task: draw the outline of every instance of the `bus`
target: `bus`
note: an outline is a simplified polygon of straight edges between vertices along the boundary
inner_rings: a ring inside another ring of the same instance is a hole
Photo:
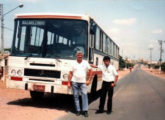
[[[39,99],[44,96],[44,93],[70,94],[73,92],[67,87],[68,81],[68,74],[70,70],[71,65],[76,58],[75,53],[80,50],[84,52],[84,60],[88,61],[90,64],[99,65],[103,63],[102,60],[105,55],[111,56],[111,60],[114,66],[118,69],[119,65],[119,47],[105,32],[96,22],[93,18],[87,15],[72,14],[38,13],[32,14],[19,14],[15,15],[14,24],[14,32],[11,50],[11,53],[8,59],[8,72],[7,87],[10,88],[21,89],[29,91],[32,99]],[[101,77],[102,75],[100,69],[93,69],[93,78],[91,83],[88,87],[88,93],[95,92],[101,88]]]

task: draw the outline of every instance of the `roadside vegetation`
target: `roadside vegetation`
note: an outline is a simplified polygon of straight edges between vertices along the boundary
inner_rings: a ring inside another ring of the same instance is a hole
[[[124,60],[122,56],[119,56],[119,66],[120,70],[124,69],[125,68],[130,68],[134,67],[135,63],[132,62],[127,60],[128,59]]]

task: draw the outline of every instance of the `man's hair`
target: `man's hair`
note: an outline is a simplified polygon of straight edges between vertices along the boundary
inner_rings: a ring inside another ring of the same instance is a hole
[[[103,61],[107,61],[106,60],[110,61],[112,59],[108,56],[104,56]]]
[[[77,51],[76,54],[76,55],[79,54],[83,54],[81,55],[85,54],[81,51]]]

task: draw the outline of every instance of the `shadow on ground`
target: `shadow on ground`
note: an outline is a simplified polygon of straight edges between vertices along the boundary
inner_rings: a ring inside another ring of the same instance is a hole
[[[73,96],[71,95],[55,94],[46,94],[41,100],[36,102],[32,101],[32,99],[30,98],[26,98],[20,99],[13,101],[8,102],[7,104],[10,105],[14,105],[25,106],[23,107],[28,106],[40,108],[45,108],[54,109],[63,110],[67,112],[74,112],[74,105]],[[89,100],[89,104],[90,104],[100,97],[100,90],[98,91],[97,92],[93,94],[89,94],[88,96]]]

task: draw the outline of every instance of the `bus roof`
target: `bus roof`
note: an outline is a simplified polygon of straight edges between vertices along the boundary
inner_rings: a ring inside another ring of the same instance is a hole
[[[91,18],[87,15],[75,14],[71,14],[57,13],[26,13],[24,14],[17,14],[16,13],[15,18],[21,18],[19,19],[27,18],[31,19],[36,18],[43,19],[48,18],[52,19],[50,18],[63,19],[73,19],[84,20],[89,21],[90,19]]]

